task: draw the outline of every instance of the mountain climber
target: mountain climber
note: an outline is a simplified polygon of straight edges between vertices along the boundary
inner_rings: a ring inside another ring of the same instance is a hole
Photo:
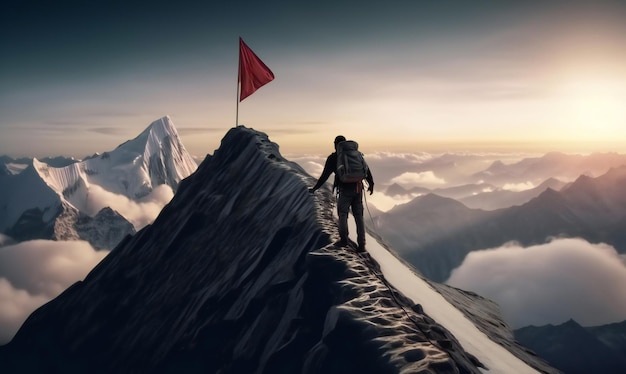
[[[335,173],[335,179],[333,185],[333,191],[337,191],[338,195],[337,202],[337,211],[339,219],[338,226],[340,240],[339,244],[342,246],[348,246],[348,228],[347,223],[348,213],[351,207],[356,224],[357,232],[357,251],[361,252],[365,251],[365,228],[363,216],[364,209],[362,200],[363,186],[362,180],[366,179],[369,193],[372,194],[374,189],[374,183],[372,175],[363,158],[362,154],[358,151],[356,142],[346,140],[344,136],[340,135],[335,138],[334,143],[335,151],[328,156],[322,173],[314,187],[309,188],[309,192],[313,193],[323,185],[327,180],[331,173]],[[351,156],[357,157],[364,166],[361,168],[357,166],[359,176],[352,179],[344,179],[341,172],[344,157],[338,157],[338,152],[341,154],[344,145],[348,145],[350,143],[355,145]]]

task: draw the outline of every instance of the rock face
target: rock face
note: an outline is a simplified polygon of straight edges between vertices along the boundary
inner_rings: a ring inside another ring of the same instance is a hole
[[[5,176],[11,175],[10,171],[6,165],[1,163],[0,164],[0,177]]]
[[[106,207],[101,210],[93,217],[82,215],[75,222],[74,226],[76,231],[81,239],[86,240],[96,249],[107,249],[114,248],[127,235],[135,234],[135,230],[132,224],[118,213],[110,208]]]
[[[57,207],[51,206],[42,211],[38,208],[32,208],[24,212],[13,226],[5,232],[12,238],[21,241],[42,238],[57,240],[86,240],[96,249],[113,249],[125,236],[137,233],[133,225],[117,212],[108,207],[100,210],[93,218],[81,212],[66,202],[59,201]]]
[[[10,373],[394,373],[406,372],[455,373],[480,373],[481,362],[465,352],[453,335],[386,283],[372,258],[333,245],[337,239],[330,191],[321,191],[314,199],[306,190],[314,181],[297,165],[282,158],[276,144],[270,142],[266,135],[242,126],[230,130],[213,156],[208,156],[195,174],[181,182],[177,193],[152,225],[120,243],[82,282],[76,283],[57,298],[33,313],[10,343],[0,349],[3,372]]]
[[[626,372],[626,344],[626,321],[597,327],[582,327],[572,319],[560,325],[530,326],[515,330],[515,337],[546,359],[555,367],[568,374],[581,374],[592,373],[617,374]]]

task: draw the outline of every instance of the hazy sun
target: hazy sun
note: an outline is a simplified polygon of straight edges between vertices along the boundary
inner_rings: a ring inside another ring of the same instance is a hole
[[[596,78],[594,79],[574,79],[564,83],[561,87],[560,98],[562,114],[568,127],[572,132],[570,136],[581,139],[610,139],[615,136],[626,137],[626,81],[617,79]]]

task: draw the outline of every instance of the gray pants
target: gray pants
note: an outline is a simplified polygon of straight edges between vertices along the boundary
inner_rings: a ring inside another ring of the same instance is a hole
[[[366,241],[365,238],[365,228],[363,216],[364,210],[362,200],[362,191],[357,192],[353,190],[346,191],[339,191],[339,195],[337,203],[337,211],[339,220],[338,224],[339,236],[342,241],[348,241],[348,225],[347,221],[350,207],[356,223],[357,233],[357,244],[360,246],[364,246]]]

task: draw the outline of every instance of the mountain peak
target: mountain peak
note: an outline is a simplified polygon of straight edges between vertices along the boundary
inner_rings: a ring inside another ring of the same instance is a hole
[[[119,145],[116,149],[123,149],[131,152],[140,153],[150,146],[150,142],[153,142],[157,144],[168,138],[178,140],[178,133],[170,117],[168,116],[164,116],[154,121],[141,132],[138,136]]]
[[[134,202],[139,202],[154,191],[158,186],[167,185],[175,192],[180,182],[196,170],[197,165],[182,143],[169,116],[165,116],[153,122],[134,139],[124,143],[112,151],[103,152],[80,162],[75,162],[62,167],[54,167],[35,158],[29,161],[29,166],[18,175],[4,177],[0,186],[6,192],[0,199],[0,230],[10,229],[26,211],[32,217],[41,217],[42,222],[31,222],[35,227],[53,224],[59,217],[60,212],[66,211],[68,206],[94,219],[101,207],[93,203],[93,195],[122,196]],[[108,217],[109,221],[120,220],[124,232],[128,222],[124,222],[118,217]],[[109,203],[123,204],[124,199],[109,199]],[[146,222],[132,222],[139,227]],[[36,234],[35,238],[50,238]],[[73,220],[77,215],[71,214]]]
[[[610,168],[604,175],[599,177],[599,178],[603,178],[617,180],[626,180],[626,165],[622,165],[622,166]]]
[[[558,214],[566,212],[569,212],[567,201],[562,194],[551,187],[547,187],[544,191],[537,196],[526,203],[518,207],[514,207],[513,209],[525,209],[543,211],[548,211],[552,213]]]
[[[409,193],[408,191],[397,183],[392,183],[386,190],[386,194],[390,196],[403,195],[405,195]]]
[[[470,210],[465,205],[455,199],[444,197],[433,193],[429,193],[425,195],[418,197],[414,200],[414,204],[410,205],[424,209],[432,208],[440,210],[441,209],[453,209]]]
[[[572,319],[558,325],[532,326],[522,328],[515,331],[515,338],[523,344],[551,362],[555,367],[565,373],[624,373],[626,369],[626,362],[621,352],[623,345],[623,338],[619,332],[611,331],[610,327],[603,327],[599,330],[591,328],[585,328]],[[602,341],[603,332],[614,338],[616,335],[618,344]]]
[[[168,114],[160,119],[154,121],[148,126],[147,130],[158,135],[159,138],[163,138],[167,136],[178,138],[178,134],[177,130]]]
[[[297,164],[287,161],[265,134],[240,126],[230,130],[213,156],[205,160],[194,174],[184,180],[176,194],[152,224],[121,243],[81,282],[74,285],[57,298],[34,312],[7,346],[0,348],[3,370],[41,372],[43,367],[53,367],[60,372],[201,372],[248,373],[303,372],[314,373],[447,371],[479,374],[483,359],[472,356],[442,324],[423,312],[429,307],[435,314],[442,304],[419,306],[385,282],[378,263],[368,253],[360,254],[333,244],[338,238],[330,191],[306,192],[315,181]],[[501,352],[491,360],[484,349],[475,349],[496,372],[502,370],[498,363],[508,352]],[[529,371],[530,365],[515,359],[515,365]],[[477,330],[475,338],[493,343]]]
[[[492,162],[488,169],[489,170],[494,169],[498,169],[503,167],[506,166],[501,160],[496,160]]]

